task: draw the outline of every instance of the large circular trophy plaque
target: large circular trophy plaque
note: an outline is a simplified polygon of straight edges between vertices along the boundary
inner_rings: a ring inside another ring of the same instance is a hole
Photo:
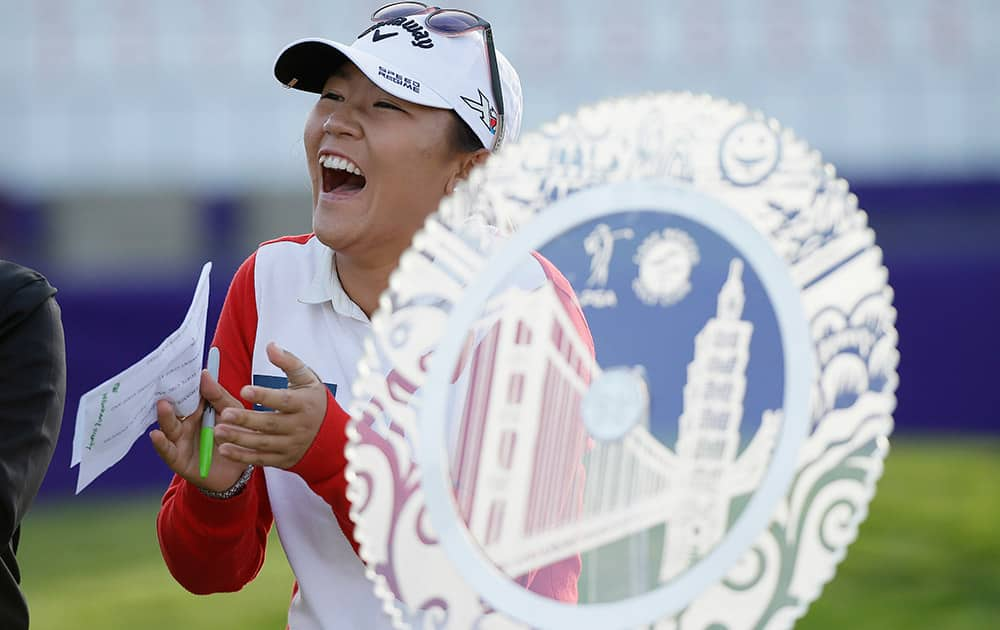
[[[874,236],[846,183],[793,133],[737,104],[686,94],[664,94],[601,103],[560,119],[497,155],[444,203],[412,242],[381,301],[354,387],[347,474],[358,543],[376,592],[399,628],[787,628],[802,614],[834,573],[866,512],[887,452],[898,359],[892,295]]]

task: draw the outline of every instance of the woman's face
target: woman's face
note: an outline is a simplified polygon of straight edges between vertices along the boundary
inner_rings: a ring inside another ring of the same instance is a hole
[[[340,253],[370,258],[374,262],[384,262],[383,258],[397,257],[406,248],[426,217],[435,210],[462,166],[464,155],[451,147],[453,115],[450,111],[417,105],[391,95],[375,85],[354,64],[345,61],[339,70],[329,77],[320,98],[306,120],[304,142],[313,195],[313,229],[320,241]]]

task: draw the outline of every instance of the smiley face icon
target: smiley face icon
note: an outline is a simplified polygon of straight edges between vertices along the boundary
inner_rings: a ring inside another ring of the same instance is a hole
[[[781,153],[780,139],[767,123],[761,120],[750,119],[737,124],[725,135],[720,145],[720,167],[723,177],[738,186],[752,186],[764,181],[776,168],[779,162]]]

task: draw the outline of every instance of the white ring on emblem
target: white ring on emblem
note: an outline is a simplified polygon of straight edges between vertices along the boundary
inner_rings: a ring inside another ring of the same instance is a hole
[[[734,210],[686,185],[661,182],[625,182],[591,189],[568,196],[541,212],[504,243],[469,285],[443,328],[447,331],[431,361],[421,406],[422,438],[416,451],[428,513],[440,542],[463,578],[494,608],[533,627],[623,628],[648,623],[683,610],[695,597],[727,573],[767,526],[778,503],[785,495],[796,469],[798,451],[808,432],[810,394],[814,370],[813,345],[798,288],[793,282],[786,264],[772,248],[768,241]],[[452,497],[445,439],[449,388],[450,376],[463,346],[465,334],[481,315],[481,308],[499,284],[528,256],[553,238],[586,221],[627,211],[657,211],[686,218],[712,230],[737,247],[757,274],[773,306],[780,331],[784,358],[784,417],[769,467],[759,487],[722,542],[697,564],[671,582],[652,591],[620,602],[579,605],[557,602],[526,590],[496,568],[465,528]]]

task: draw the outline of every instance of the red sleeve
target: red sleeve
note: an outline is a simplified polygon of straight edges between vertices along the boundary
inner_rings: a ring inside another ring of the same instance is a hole
[[[595,356],[594,344],[591,333],[575,293],[570,283],[558,269],[552,263],[539,253],[533,251],[533,255],[542,268],[548,280],[556,291],[565,310],[573,322],[579,335],[591,352],[591,357]]]
[[[557,562],[530,572],[518,579],[525,587],[550,599],[567,602],[578,602],[578,582],[582,566],[581,558],[578,553]],[[578,334],[590,350],[591,356],[595,356],[593,339],[580,305],[570,283],[554,265],[540,254],[535,251],[534,256],[544,271],[547,279],[555,290],[563,307],[573,323]],[[584,487],[585,471],[582,458],[577,468],[575,483],[567,491],[569,496],[574,496],[576,509],[582,509]],[[568,441],[581,446],[587,442],[586,434],[581,434],[578,439]]]
[[[255,469],[246,489],[238,496],[228,500],[212,499],[201,493],[197,487],[176,476],[165,493],[157,520],[157,531],[162,555],[170,572],[179,583],[194,594],[237,591],[256,576],[263,564],[267,535],[273,520],[262,470]],[[251,381],[253,344],[256,336],[257,316],[254,282],[255,253],[241,265],[229,287],[212,345],[220,347],[220,383],[229,393],[237,392]]]

